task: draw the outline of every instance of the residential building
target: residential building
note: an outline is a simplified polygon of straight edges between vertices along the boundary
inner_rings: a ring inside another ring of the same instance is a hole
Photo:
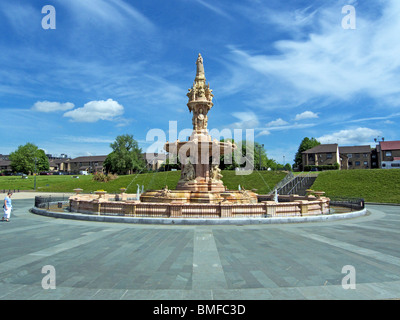
[[[302,161],[303,167],[313,165],[311,166],[334,165],[337,163],[340,163],[339,150],[338,144],[321,144],[317,146],[303,152],[302,153]]]
[[[146,162],[147,169],[150,170],[155,171],[159,170],[161,166],[166,160],[167,155],[163,153],[143,153],[142,155]]]
[[[49,161],[49,171],[52,172],[66,172],[68,171],[67,164],[69,160],[72,160],[66,154],[62,154],[59,156],[54,155],[50,154],[46,154],[47,157]]]
[[[66,170],[68,173],[77,174],[82,171],[85,171],[89,173],[99,172],[103,172],[104,168],[103,167],[103,163],[104,161],[107,157],[107,155],[101,155],[99,156],[84,156],[66,160],[66,162],[64,163]]]
[[[379,167],[383,169],[399,168],[400,170],[400,141],[380,141],[378,146],[377,146],[379,157],[378,155],[379,161]]]
[[[71,159],[67,155],[63,154],[60,156],[54,156],[50,154],[45,154],[49,160],[49,171],[53,173],[59,172],[69,174],[78,174],[83,171],[90,173],[99,172],[104,172],[105,170],[103,164],[108,155],[92,156],[83,156]],[[147,164],[147,169],[155,171],[160,169],[161,165],[166,161],[166,154],[158,153],[143,153],[142,155]],[[8,158],[8,155],[0,155],[0,172],[8,171],[12,172],[11,162]]]
[[[371,169],[371,148],[368,144],[363,146],[349,146],[339,147],[340,161],[340,168],[344,170],[351,169]]]
[[[303,167],[309,165],[317,166],[330,165],[337,163],[340,165],[340,169],[344,170],[353,169],[368,169],[381,168],[383,169],[400,168],[400,141],[380,141],[376,148],[371,148],[371,145],[353,146],[344,146],[340,147],[336,144],[322,144],[308,150],[302,152],[302,161]]]
[[[49,159],[49,168],[50,172],[67,172],[68,170],[68,164],[71,159],[70,158],[64,159],[66,158],[59,158],[57,159]]]
[[[4,155],[0,154],[0,172],[11,172],[12,170],[11,166],[11,162],[8,157],[8,155]]]

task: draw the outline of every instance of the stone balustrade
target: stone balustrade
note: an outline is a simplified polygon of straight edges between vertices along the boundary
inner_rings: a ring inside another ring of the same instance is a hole
[[[321,196],[318,198],[311,196],[302,197],[294,195],[289,196],[286,202],[262,201],[257,203],[239,204],[226,201],[218,203],[208,203],[204,204],[196,203],[183,203],[178,201],[169,203],[148,203],[135,200],[125,200],[130,198],[126,193],[122,202],[118,195],[103,194],[100,198],[98,195],[78,194],[70,197],[70,208],[72,212],[76,212],[94,214],[115,215],[139,217],[192,218],[224,218],[247,217],[283,217],[317,215],[326,214],[329,212],[329,199]],[[135,198],[134,194],[131,198]]]

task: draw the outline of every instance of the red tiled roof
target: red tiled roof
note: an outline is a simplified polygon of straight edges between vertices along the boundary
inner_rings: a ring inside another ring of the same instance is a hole
[[[400,150],[400,141],[383,141],[381,142],[380,143],[381,149],[382,151],[389,150]]]

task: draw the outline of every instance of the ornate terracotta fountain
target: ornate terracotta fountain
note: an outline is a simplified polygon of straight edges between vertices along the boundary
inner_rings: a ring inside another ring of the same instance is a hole
[[[145,218],[163,218],[153,223],[163,223],[169,219],[184,218],[199,218],[203,219],[226,218],[230,219],[251,217],[262,218],[256,222],[267,221],[266,217],[281,217],[315,215],[329,213],[329,200],[320,193],[318,198],[310,195],[303,197],[295,195],[289,195],[286,202],[278,202],[277,193],[273,200],[270,196],[267,201],[257,202],[257,194],[242,188],[238,190],[227,190],[223,183],[221,171],[219,167],[220,156],[224,154],[224,161],[238,147],[233,143],[213,140],[207,131],[208,113],[213,105],[212,101],[213,95],[209,85],[206,81],[204,70],[203,60],[200,53],[196,62],[197,68],[195,80],[187,95],[189,99],[187,105],[192,115],[193,132],[187,141],[167,142],[163,148],[173,156],[178,156],[182,165],[181,176],[176,188],[172,190],[166,186],[160,190],[148,190],[139,196],[139,184],[137,194],[125,194],[126,188],[121,188],[121,195],[109,195],[104,191],[94,194],[80,194],[83,189],[75,189],[76,195],[70,197],[70,212],[76,212],[103,215],[111,214],[121,216]],[[145,220],[149,223],[154,220]]]
[[[196,76],[193,85],[187,94],[189,100],[187,104],[189,110],[193,115],[192,119],[193,131],[191,135],[187,141],[182,142],[178,140],[174,142],[167,142],[163,148],[172,155],[178,156],[182,165],[180,179],[175,190],[169,190],[167,186],[161,190],[149,190],[142,194],[140,198],[141,202],[173,202],[171,201],[198,203],[217,203],[223,201],[242,203],[257,203],[257,195],[253,192],[245,190],[230,190],[228,197],[226,188],[223,183],[221,171],[219,167],[220,160],[220,156],[224,155],[224,157],[230,156],[237,146],[229,142],[222,142],[211,138],[207,130],[208,114],[213,105],[212,101],[213,97],[212,91],[206,81],[202,56],[199,54],[196,62],[197,68]]]

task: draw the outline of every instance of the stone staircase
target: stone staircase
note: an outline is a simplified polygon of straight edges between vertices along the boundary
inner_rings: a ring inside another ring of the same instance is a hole
[[[278,184],[272,193],[277,189],[277,193],[280,195],[286,195],[295,194],[303,196],[306,195],[306,190],[311,188],[317,177],[319,173],[313,173],[302,173],[295,176],[293,175],[291,179],[289,179],[280,185]]]

